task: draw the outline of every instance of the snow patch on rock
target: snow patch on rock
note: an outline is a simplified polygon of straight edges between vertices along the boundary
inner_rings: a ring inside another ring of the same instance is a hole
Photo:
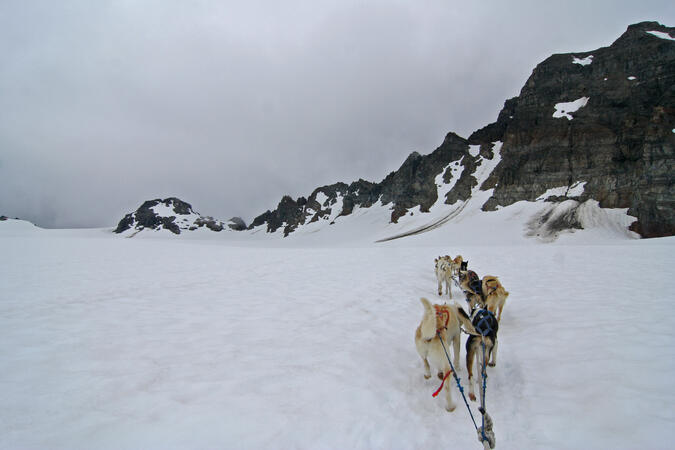
[[[587,105],[589,97],[583,97],[578,99],[571,102],[564,102],[558,103],[554,106],[555,110],[553,114],[553,118],[562,118],[564,117],[571,121],[573,118],[571,114],[577,111],[581,108]]]
[[[576,64],[583,66],[589,65],[591,64],[593,59],[593,55],[590,55],[585,58],[581,59],[573,56],[573,63]]]
[[[646,33],[665,40],[675,41],[675,38],[671,37],[668,33],[657,31],[646,31]]]

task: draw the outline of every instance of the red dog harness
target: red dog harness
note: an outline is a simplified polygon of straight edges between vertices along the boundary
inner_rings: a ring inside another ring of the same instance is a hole
[[[446,329],[449,321],[450,315],[449,311],[441,309],[441,307],[437,305],[433,305],[436,311],[436,316],[441,318],[444,314],[446,316],[445,323],[443,328]],[[437,329],[437,332],[441,330],[439,329],[441,328]]]

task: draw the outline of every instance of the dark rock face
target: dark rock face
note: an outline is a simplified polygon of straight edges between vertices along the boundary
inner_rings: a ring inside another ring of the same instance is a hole
[[[333,215],[350,215],[355,205],[369,207],[379,199],[379,190],[375,184],[362,180],[360,180],[349,185],[342,183],[324,186],[316,189],[307,198],[301,197],[295,200],[288,196],[284,196],[275,211],[268,211],[254,219],[248,229],[252,229],[267,223],[267,232],[274,232],[283,226],[283,232],[285,237],[302,224],[315,222],[321,219],[327,219]],[[339,207],[340,211],[333,211],[339,208],[338,199],[342,199],[342,205]]]
[[[151,200],[145,202],[133,213],[128,214],[119,222],[117,228],[113,231],[116,233],[121,233],[133,228],[138,231],[146,229],[158,230],[161,229],[167,229],[175,234],[179,234],[183,231],[188,230],[192,231],[201,227],[205,227],[213,231],[219,232],[224,229],[225,224],[208,216],[200,216],[192,210],[191,205],[175,197]],[[157,211],[162,212],[159,215]]]
[[[380,201],[392,208],[391,221],[395,222],[411,208],[418,206],[423,213],[439,199],[435,179],[445,169],[442,182],[455,184],[443,200],[447,205],[468,199],[474,189],[494,190],[491,197],[482,207],[487,211],[523,200],[533,201],[549,189],[584,183],[584,193],[548,199],[558,203],[573,200],[581,204],[593,198],[604,208],[627,208],[630,215],[638,218],[630,227],[644,237],[675,235],[675,209],[673,157],[675,141],[675,42],[648,32],[655,31],[675,36],[675,30],[651,21],[629,26],[626,32],[610,46],[590,52],[553,55],[537,66],[517,97],[507,100],[496,121],[475,132],[466,140],[450,132],[442,144],[429,155],[413,152],[397,171],[391,173],[378,184],[360,180],[351,184],[338,183],[316,189],[307,199],[284,197],[275,211],[268,211],[255,219],[248,229],[266,224],[270,233],[282,227],[285,237],[302,224],[351,214],[355,207],[367,208]],[[499,163],[482,185],[477,187],[477,170],[482,161],[494,159],[493,149],[498,140],[501,144]],[[580,226],[573,212],[554,219],[542,217],[549,233]],[[455,181],[448,164],[459,160],[463,169]],[[478,155],[469,151],[470,145],[479,146]]]
[[[628,213],[638,219],[630,228],[645,237],[675,235],[673,184],[673,166],[675,114],[675,42],[654,36],[648,31],[661,31],[675,36],[675,30],[651,21],[630,26],[626,32],[609,47],[583,53],[554,55],[537,66],[518,97],[507,101],[496,122],[474,133],[468,141],[480,144],[497,139],[503,141],[502,160],[484,187],[495,187],[493,197],[483,206],[486,211],[522,200],[533,200],[548,189],[559,186],[568,186],[577,181],[587,181],[581,200],[592,198],[599,201],[602,208],[629,208]],[[587,104],[571,114],[573,119],[553,117],[554,105],[583,98],[588,98]],[[592,63],[585,65],[573,63],[592,56]]]
[[[422,212],[428,212],[430,206],[434,204],[438,198],[438,190],[434,180],[451,161],[462,160],[465,166],[470,165],[472,159],[468,152],[469,147],[467,141],[453,133],[449,133],[442,144],[431,154],[423,156],[415,152],[408,157],[399,170],[388,175],[382,182],[382,204],[394,203],[394,210],[390,219],[395,222],[411,208],[419,205]],[[464,197],[460,192],[457,197]]]
[[[246,225],[244,221],[244,220],[239,217],[234,217],[229,220],[229,221],[227,225],[230,229],[237,231],[242,231],[247,229]]]

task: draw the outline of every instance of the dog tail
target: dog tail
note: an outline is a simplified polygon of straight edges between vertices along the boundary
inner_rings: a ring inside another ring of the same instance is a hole
[[[467,333],[475,335],[480,335],[475,329],[472,323],[470,318],[467,314],[462,307],[457,306],[457,316],[461,324],[467,332]]]
[[[435,312],[433,307],[429,300],[423,297],[420,300],[424,307],[424,315],[420,327],[422,338],[426,340],[434,338],[436,335],[436,330],[437,326]]]

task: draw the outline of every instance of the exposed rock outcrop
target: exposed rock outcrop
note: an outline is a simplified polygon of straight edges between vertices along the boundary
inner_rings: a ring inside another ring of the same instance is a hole
[[[244,220],[239,217],[232,217],[228,222],[228,227],[233,230],[238,231],[242,231],[247,229],[246,225],[244,221]]]
[[[523,200],[533,201],[551,188],[583,186],[582,192],[549,197],[548,201],[560,203],[572,200],[580,205],[590,200],[598,201],[601,208],[628,208],[628,214],[638,218],[630,227],[644,237],[675,235],[674,154],[675,134],[675,29],[651,21],[629,26],[626,32],[610,46],[589,52],[553,55],[537,66],[517,97],[507,100],[496,121],[473,133],[467,140],[450,132],[441,145],[428,156],[413,152],[397,170],[377,184],[362,180],[349,184],[339,183],[318,188],[307,198],[283,197],[276,209],[256,217],[248,229],[264,226],[270,233],[282,228],[285,236],[301,225],[321,220],[333,221],[338,217],[351,214],[356,207],[367,208],[379,202],[391,207],[390,221],[394,222],[418,205],[423,213],[438,200],[439,187],[434,181],[443,171],[443,183],[453,185],[443,200],[449,204],[468,199],[476,189],[494,191],[482,209],[488,211]],[[543,218],[549,230],[582,226],[572,209],[553,220]],[[480,163],[494,158],[493,150],[499,141],[500,160],[488,177],[478,186]],[[458,161],[462,171],[450,171],[449,163]]]
[[[235,226],[240,226],[238,222],[226,224],[209,216],[202,216],[194,212],[191,205],[175,197],[164,199],[157,199],[144,202],[135,212],[127,214],[118,224],[115,233],[122,233],[129,230],[134,230],[134,233],[147,229],[152,230],[166,229],[175,234],[180,234],[185,231],[192,231],[204,227],[216,232],[222,231],[226,226],[231,229]]]
[[[581,200],[596,199],[602,208],[629,208],[628,213],[639,219],[630,228],[645,237],[675,235],[673,183],[675,173],[673,169],[675,140],[675,42],[649,32],[654,31],[675,36],[675,29],[665,27],[655,22],[646,22],[630,26],[626,32],[609,47],[589,52],[554,55],[538,65],[517,98],[507,101],[496,122],[474,133],[468,140],[475,144],[484,144],[494,140],[503,140],[502,161],[483,188],[495,188],[492,198],[483,206],[486,211],[522,200],[533,200],[545,190],[558,186],[569,186],[580,181],[587,182]],[[565,114],[555,114],[557,105],[572,102],[587,98],[576,111]]]

